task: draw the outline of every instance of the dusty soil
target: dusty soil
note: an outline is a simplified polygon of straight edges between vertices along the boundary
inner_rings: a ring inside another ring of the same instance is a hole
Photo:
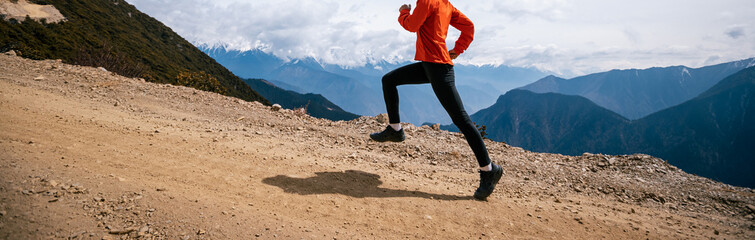
[[[26,0],[19,0],[15,3],[13,3],[9,0],[0,0],[0,14],[5,15],[5,19],[16,19],[22,22],[27,15],[32,19],[38,20],[45,19],[47,23],[55,23],[67,20],[53,5],[42,5],[30,3]]]
[[[751,189],[734,187],[689,174],[648,155],[609,156],[592,154],[573,156],[529,152],[503,143],[487,142],[492,158],[507,171],[496,191],[486,203],[470,197],[478,182],[473,154],[459,134],[422,127],[407,126],[408,139],[404,142],[383,144],[370,141],[366,134],[383,129],[377,118],[365,117],[348,122],[321,120],[286,109],[277,111],[262,105],[184,87],[156,84],[118,76],[101,69],[67,65],[54,60],[36,61],[0,54],[0,239],[256,239],[393,239],[402,238],[463,239],[755,239],[755,192]]]

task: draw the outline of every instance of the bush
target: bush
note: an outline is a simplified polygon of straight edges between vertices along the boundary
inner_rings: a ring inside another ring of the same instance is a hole
[[[180,72],[175,78],[177,84],[198,89],[200,90],[214,92],[222,94],[227,94],[227,89],[221,85],[217,78],[213,76],[202,71],[198,72],[187,72]]]
[[[126,77],[144,77],[147,67],[143,64],[134,62],[124,54],[117,52],[110,45],[106,45],[100,48],[80,48],[78,52],[72,60],[72,64],[97,67],[102,67],[110,71]]]

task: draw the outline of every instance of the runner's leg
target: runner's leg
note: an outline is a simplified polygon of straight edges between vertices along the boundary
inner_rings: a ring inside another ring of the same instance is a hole
[[[425,71],[422,66],[421,62],[418,62],[401,67],[390,72],[384,75],[382,79],[382,83],[384,98],[389,119],[389,123],[394,124],[400,123],[399,108],[399,98],[397,86],[407,84],[416,84],[429,83],[429,80],[425,74]]]
[[[464,108],[455,86],[455,79],[453,65],[444,64],[428,63],[424,62],[422,66],[431,83],[433,89],[440,102],[451,118],[454,123],[464,135],[469,145],[475,154],[480,167],[488,166],[491,162],[487,150],[480,133],[471,120]]]

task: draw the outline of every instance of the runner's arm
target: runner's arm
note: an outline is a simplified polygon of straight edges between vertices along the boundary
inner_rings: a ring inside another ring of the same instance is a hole
[[[457,29],[461,31],[460,37],[458,39],[455,43],[454,49],[452,49],[456,54],[460,54],[464,52],[469,46],[473,40],[474,36],[474,26],[471,20],[461,13],[458,9],[454,8],[451,19],[450,25]]]
[[[417,5],[414,11],[414,14],[410,14],[410,10],[405,9],[401,11],[398,20],[401,26],[405,29],[411,32],[417,32],[424,22],[428,16],[430,12],[429,5],[426,0],[418,0]]]

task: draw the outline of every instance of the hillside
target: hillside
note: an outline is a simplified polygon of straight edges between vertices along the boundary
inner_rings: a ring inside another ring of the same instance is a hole
[[[122,0],[104,1],[88,0],[74,1],[54,0],[34,1],[51,4],[65,17],[66,21],[50,24],[43,23],[30,19],[20,22],[15,19],[0,22],[0,52],[14,50],[21,56],[33,59],[61,59],[67,63],[101,67],[125,76],[140,77],[152,82],[189,86],[194,88],[216,92],[250,101],[258,101],[268,104],[266,100],[248,86],[239,78],[157,20],[139,11],[133,6]]]
[[[569,156],[531,152],[487,140],[491,156],[507,170],[501,185],[486,203],[472,200],[471,195],[478,180],[471,151],[459,134],[423,127],[405,126],[409,137],[405,143],[380,144],[368,140],[367,134],[385,126],[372,117],[336,122],[296,114],[288,110],[273,111],[267,106],[185,87],[145,82],[139,79],[122,77],[96,68],[67,65],[53,60],[37,61],[0,54],[0,177],[0,239],[135,239],[246,239],[250,238],[315,239],[481,238],[490,239],[755,239],[755,190],[726,185],[683,172],[660,159],[645,155],[593,155]]]
[[[586,98],[578,96],[570,96],[554,93],[537,94],[526,90],[514,89],[501,96],[495,104],[470,116],[478,125],[486,125],[486,131],[490,139],[505,142],[514,146],[520,146],[532,151],[543,152],[552,152],[573,155],[578,155],[591,149],[607,149],[613,146],[621,147],[623,143],[611,138],[620,127],[630,122],[621,116],[608,110],[596,105]],[[443,127],[447,129],[457,131],[452,125]]]
[[[280,104],[283,108],[290,109],[305,109],[307,114],[314,117],[328,119],[333,121],[344,120],[352,120],[361,116],[343,110],[338,106],[334,104],[319,94],[302,94],[292,91],[283,89],[276,86],[271,83],[261,79],[245,79],[244,81],[264,97],[273,103]]]
[[[615,112],[631,120],[639,119],[655,112],[680,104],[697,96],[725,78],[745,68],[755,65],[755,58],[697,68],[689,68],[684,66],[660,67],[644,69],[615,70],[587,75],[570,79],[564,79],[551,76],[519,88],[537,93],[553,92],[568,95],[577,95],[585,97],[600,106]]]
[[[751,187],[755,187],[755,148],[755,125],[755,67],[750,67],[728,77],[697,97],[684,103],[651,115],[632,123],[630,129],[624,131],[626,138],[625,142],[635,142],[639,144],[627,145],[627,152],[642,152],[665,158],[671,163],[689,172],[732,184]]]
[[[753,142],[755,131],[751,123],[755,121],[753,114],[755,110],[755,67],[750,67],[733,74],[692,100],[658,112],[638,120],[630,121],[615,113],[599,106],[581,96],[571,96],[552,93],[537,94],[524,90],[513,90],[500,97],[497,103],[470,116],[477,124],[486,126],[486,131],[491,139],[504,142],[530,150],[575,155],[590,152],[613,154],[645,153],[660,157],[689,172],[739,186],[755,187],[755,164],[752,160],[755,153]],[[444,129],[455,130],[452,126],[444,126]]]

